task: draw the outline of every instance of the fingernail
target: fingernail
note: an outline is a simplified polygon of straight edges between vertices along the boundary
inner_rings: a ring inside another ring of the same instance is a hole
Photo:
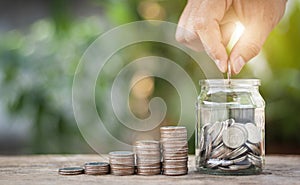
[[[244,59],[240,56],[233,62],[233,69],[235,74],[237,74],[241,71],[242,67],[246,64],[245,63]]]
[[[223,66],[220,60],[215,60],[215,62],[217,66],[222,73],[225,73],[225,69],[226,71],[224,64]]]

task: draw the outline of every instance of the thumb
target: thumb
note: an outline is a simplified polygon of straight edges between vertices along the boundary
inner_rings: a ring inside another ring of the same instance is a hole
[[[254,25],[250,27],[246,27],[245,31],[241,37],[232,50],[230,55],[230,59],[232,70],[234,74],[238,74],[246,63],[247,62],[254,57],[259,53],[263,45],[269,33],[261,31],[264,30],[261,26],[259,27],[256,25]],[[259,28],[261,29],[256,29]]]

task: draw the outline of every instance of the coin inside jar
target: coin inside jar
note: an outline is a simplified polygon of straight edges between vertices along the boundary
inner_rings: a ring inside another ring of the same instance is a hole
[[[241,126],[236,126],[236,124],[234,124],[223,132],[223,136],[222,136],[224,144],[228,147],[234,149],[239,147],[243,145],[247,140],[248,136],[247,137],[247,132],[240,127]]]
[[[254,144],[258,143],[260,142],[262,138],[261,136],[261,132],[260,128],[259,128],[252,123],[247,123],[246,122],[245,127],[248,133],[248,141]]]

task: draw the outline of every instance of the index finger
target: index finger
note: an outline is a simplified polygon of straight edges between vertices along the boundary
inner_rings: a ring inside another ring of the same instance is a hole
[[[199,9],[197,13],[198,15],[195,21],[195,28],[208,55],[214,60],[221,72],[226,72],[227,68],[227,64],[228,56],[225,47],[222,42],[222,38],[220,28],[220,23],[224,16],[227,8],[226,0],[221,1],[219,0],[205,0],[202,5]]]

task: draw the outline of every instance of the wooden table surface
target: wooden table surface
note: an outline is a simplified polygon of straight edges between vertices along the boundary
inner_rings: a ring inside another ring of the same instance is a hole
[[[111,185],[115,184],[119,185],[146,184],[162,184],[166,185],[173,184],[223,184],[227,185],[238,184],[278,184],[283,185],[300,184],[300,156],[266,156],[266,167],[262,175],[240,176],[220,176],[200,174],[194,171],[194,156],[189,156],[189,171],[188,175],[180,176],[166,176],[162,175],[150,176],[142,176],[138,175],[126,176],[115,176],[111,175],[95,176],[88,175],[64,176],[58,174],[58,168],[70,166],[81,166],[88,161],[107,161],[107,156],[91,155],[31,155],[27,156],[0,156],[0,185],[21,184],[37,184],[41,185],[46,184],[62,184],[66,185],[89,184],[102,184]]]

